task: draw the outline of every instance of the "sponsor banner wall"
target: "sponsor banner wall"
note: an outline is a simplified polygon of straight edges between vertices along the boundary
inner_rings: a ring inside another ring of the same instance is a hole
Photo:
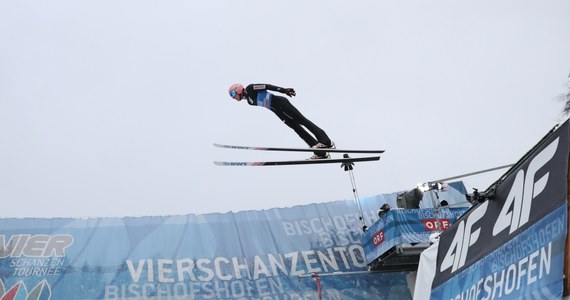
[[[470,210],[459,220],[441,235],[439,244],[436,274],[434,280],[433,287],[437,287],[458,274],[507,242],[523,232],[564,204],[567,198],[567,179],[569,144],[569,126],[567,121],[555,131],[545,137],[520,165],[515,169],[498,185],[494,199],[482,203]]]
[[[567,205],[564,204],[541,220],[537,222],[502,246],[453,277],[432,291],[431,299],[561,299],[563,291],[563,274],[565,241],[567,234]]]
[[[60,299],[317,299],[316,282],[311,278],[298,278],[303,275],[314,273],[324,274],[367,270],[364,250],[360,243],[363,228],[355,201],[347,200],[328,203],[267,210],[217,214],[155,217],[98,218],[80,219],[0,219],[0,300],[23,299],[31,300]],[[411,299],[404,272],[386,274],[372,274],[321,276],[321,282],[323,299]],[[384,203],[396,204],[395,193],[365,198],[361,200],[365,223],[369,226],[377,219],[377,210]],[[442,194],[450,203],[463,201],[464,185],[456,182],[448,192]]]
[[[429,236],[434,233],[438,233],[446,229],[462,215],[467,211],[467,208],[441,208],[439,209],[428,208],[424,209],[392,209],[384,216],[374,223],[364,235],[362,239],[362,245],[364,246],[366,257],[368,263],[372,262],[394,246],[405,243],[418,243],[429,242]]]

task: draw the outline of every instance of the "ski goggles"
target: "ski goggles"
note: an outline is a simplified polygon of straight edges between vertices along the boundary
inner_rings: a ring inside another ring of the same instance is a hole
[[[233,98],[235,98],[237,94],[236,89],[238,88],[231,90],[230,92],[230,96]]]

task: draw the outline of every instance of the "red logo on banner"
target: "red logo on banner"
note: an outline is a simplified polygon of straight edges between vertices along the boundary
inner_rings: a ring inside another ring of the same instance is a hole
[[[44,279],[37,284],[29,293],[28,289],[22,280],[19,281],[11,287],[4,291],[5,287],[1,279],[0,282],[0,295],[1,299],[11,300],[18,299],[28,299],[33,300],[44,299],[48,300],[51,299],[51,289],[48,282]]]
[[[382,229],[375,234],[373,236],[373,242],[374,246],[377,246],[383,243],[384,239],[384,233]]]
[[[439,225],[437,219],[424,219],[423,222],[427,231],[444,230],[448,228],[451,225],[449,219],[439,219]]]

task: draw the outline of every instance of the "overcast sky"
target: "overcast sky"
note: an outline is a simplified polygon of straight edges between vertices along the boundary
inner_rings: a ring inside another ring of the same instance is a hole
[[[327,0],[305,1],[149,1],[69,0],[28,1],[0,1],[0,217],[91,217],[193,214],[261,209],[353,199],[349,174],[336,165],[273,167],[218,167],[213,160],[238,161],[306,159],[311,153],[275,153],[214,149],[212,142],[262,146],[305,147],[303,141],[270,111],[232,100],[226,92],[231,83],[268,83],[297,89],[292,102],[303,114],[326,131],[339,148],[379,148],[387,150],[379,162],[357,164],[354,174],[360,197],[412,189],[416,184],[515,162],[562,118],[559,96],[567,91],[570,68],[570,1],[485,1],[347,1]],[[469,187],[485,188],[503,173],[495,172],[463,179]]]

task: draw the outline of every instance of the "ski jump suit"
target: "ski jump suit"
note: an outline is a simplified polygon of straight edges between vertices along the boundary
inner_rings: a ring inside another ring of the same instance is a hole
[[[331,140],[324,131],[304,116],[292,105],[288,99],[282,96],[272,94],[267,91],[274,91],[282,93],[287,89],[269,84],[249,84],[245,89],[245,94],[248,104],[255,106],[262,106],[274,112],[286,125],[294,130],[310,147],[314,146],[319,142],[327,146],[332,144]],[[314,136],[314,137],[306,131],[309,130]],[[318,155],[323,154],[319,152]]]

